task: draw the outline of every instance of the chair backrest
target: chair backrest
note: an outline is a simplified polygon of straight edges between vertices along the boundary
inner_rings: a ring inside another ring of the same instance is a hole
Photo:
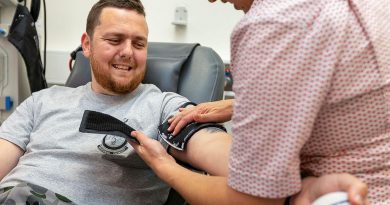
[[[193,102],[198,103],[219,100],[223,98],[225,75],[224,65],[221,59],[215,51],[210,48],[202,46],[198,44],[149,42],[148,47],[148,54],[145,77],[142,83],[149,83],[154,84],[163,91],[175,92],[186,97]],[[71,73],[67,80],[65,85],[71,87],[76,87],[85,84],[91,80],[91,73],[89,60],[83,56],[82,51],[77,52],[75,62]]]
[[[143,83],[149,83],[154,84],[163,91],[175,92],[186,97],[191,101],[197,103],[219,100],[223,99],[224,86],[225,80],[225,71],[223,62],[216,52],[210,48],[202,46],[198,44],[172,43],[164,43],[150,42],[148,45],[148,52],[146,74]],[[67,80],[65,85],[69,87],[75,87],[86,84],[91,81],[91,74],[90,63],[88,59],[84,57],[82,51],[77,51],[74,65],[71,73]],[[165,205],[183,205],[187,203],[175,190],[171,189]]]

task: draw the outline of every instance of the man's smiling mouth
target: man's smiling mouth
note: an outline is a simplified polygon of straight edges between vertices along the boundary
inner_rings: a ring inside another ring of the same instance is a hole
[[[113,67],[118,70],[121,70],[128,71],[132,69],[132,66],[125,65],[119,64],[113,64]]]

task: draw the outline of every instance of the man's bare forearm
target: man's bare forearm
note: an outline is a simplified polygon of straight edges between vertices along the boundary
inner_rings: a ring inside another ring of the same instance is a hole
[[[19,159],[22,155],[23,155],[24,151],[14,144],[6,140],[2,139],[0,139],[0,180],[2,180],[4,176],[8,174],[17,164]]]
[[[222,130],[218,128],[208,127],[210,128],[205,128],[195,133],[189,141],[187,145],[186,150],[183,152],[172,149],[172,155],[177,158],[188,163],[197,168],[203,170],[212,175],[221,176],[227,176],[228,164],[228,160],[231,142],[231,136]]]
[[[226,176],[212,176],[200,174],[197,173],[184,168],[176,164],[167,164],[164,166],[159,166],[159,170],[155,170],[161,178],[182,195],[190,205],[213,205],[217,204],[232,205],[242,204],[249,205],[282,205],[285,199],[267,199],[253,196],[236,191],[228,186]]]

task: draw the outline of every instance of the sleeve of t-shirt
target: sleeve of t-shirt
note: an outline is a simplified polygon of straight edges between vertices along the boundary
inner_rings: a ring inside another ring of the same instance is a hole
[[[323,11],[313,9],[314,14],[301,8],[301,13],[307,17],[295,16],[285,17],[292,14],[286,10],[286,16],[266,16],[262,19],[239,26],[232,36],[232,55],[235,99],[234,112],[232,120],[233,141],[229,163],[229,171],[228,184],[235,190],[256,196],[267,198],[283,198],[297,193],[301,188],[300,165],[300,151],[310,136],[317,114],[321,108],[331,87],[331,82],[341,49],[339,45],[343,42],[343,19],[332,20],[333,16],[322,13],[329,11],[325,7]]]
[[[30,133],[32,132],[34,123],[33,106],[33,97],[29,96],[31,97],[28,98],[16,108],[14,112],[4,121],[0,128],[0,138],[8,141],[13,143],[18,146],[26,152],[26,147],[30,140]]]

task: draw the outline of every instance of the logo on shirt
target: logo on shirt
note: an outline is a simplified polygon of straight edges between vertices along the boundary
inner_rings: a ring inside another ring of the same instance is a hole
[[[122,137],[111,135],[105,135],[103,139],[101,144],[97,146],[99,150],[105,154],[112,155],[123,155],[124,152],[129,149],[127,141]],[[124,118],[123,122],[127,123],[129,120],[130,119]]]

